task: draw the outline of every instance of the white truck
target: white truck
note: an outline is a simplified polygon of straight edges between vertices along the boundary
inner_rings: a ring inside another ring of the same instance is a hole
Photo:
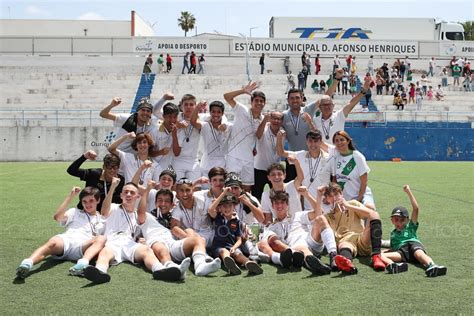
[[[464,29],[462,25],[458,23],[451,23],[443,21],[439,22],[432,18],[384,18],[324,17],[272,17],[269,23],[269,38],[276,38],[326,39],[343,40],[363,40],[367,39],[376,40],[417,40],[440,41],[460,41],[464,40]]]

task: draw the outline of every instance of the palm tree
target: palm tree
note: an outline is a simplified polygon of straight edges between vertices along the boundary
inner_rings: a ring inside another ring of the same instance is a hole
[[[185,33],[185,36],[187,36],[187,32],[193,29],[195,29],[194,28],[196,21],[196,20],[193,14],[192,14],[187,11],[183,11],[181,12],[181,16],[178,20],[178,24],[182,29]]]
[[[465,32],[465,40],[470,40],[470,41],[474,40],[474,21],[468,21],[460,23],[463,25]]]

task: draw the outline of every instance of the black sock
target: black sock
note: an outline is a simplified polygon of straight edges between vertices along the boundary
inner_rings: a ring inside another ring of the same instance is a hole
[[[352,251],[348,248],[343,248],[339,250],[339,254],[352,261]]]
[[[381,253],[381,245],[382,229],[382,225],[380,220],[378,219],[374,219],[370,221],[370,235],[372,251],[372,255],[379,254]]]

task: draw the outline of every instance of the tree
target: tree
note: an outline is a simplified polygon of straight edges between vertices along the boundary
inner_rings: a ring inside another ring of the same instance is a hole
[[[468,40],[473,41],[474,39],[474,21],[468,21],[460,23],[463,25],[465,32],[465,40]]]
[[[185,33],[185,36],[187,36],[187,32],[193,29],[194,29],[196,21],[196,20],[193,14],[192,14],[187,11],[183,11],[181,12],[181,16],[178,20],[178,24],[182,29]]]

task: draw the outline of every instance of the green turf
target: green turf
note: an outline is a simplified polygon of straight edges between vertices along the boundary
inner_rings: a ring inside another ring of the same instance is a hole
[[[256,277],[227,277],[223,270],[211,277],[199,278],[190,273],[184,284],[170,284],[152,280],[151,275],[140,268],[125,264],[110,269],[112,280],[109,284],[90,286],[87,280],[66,275],[71,262],[57,263],[51,260],[36,266],[37,271],[22,282],[14,282],[15,269],[22,259],[29,256],[34,249],[62,230],[52,219],[53,213],[73,185],[81,185],[80,181],[66,175],[66,163],[0,163],[0,196],[1,218],[0,314],[91,314],[95,313],[148,314],[332,314],[473,314],[472,237],[474,192],[474,163],[418,162],[387,163],[383,162],[370,162],[369,184],[375,195],[377,207],[383,218],[384,237],[388,238],[391,227],[388,219],[390,210],[397,205],[410,206],[401,186],[409,182],[420,205],[420,221],[419,236],[436,262],[448,266],[448,276],[431,279],[426,278],[423,269],[410,265],[408,273],[393,275],[374,272],[363,258],[354,260],[359,270],[359,275],[343,277],[337,274],[314,278],[308,271],[286,272],[269,265],[264,265],[264,274]]]

